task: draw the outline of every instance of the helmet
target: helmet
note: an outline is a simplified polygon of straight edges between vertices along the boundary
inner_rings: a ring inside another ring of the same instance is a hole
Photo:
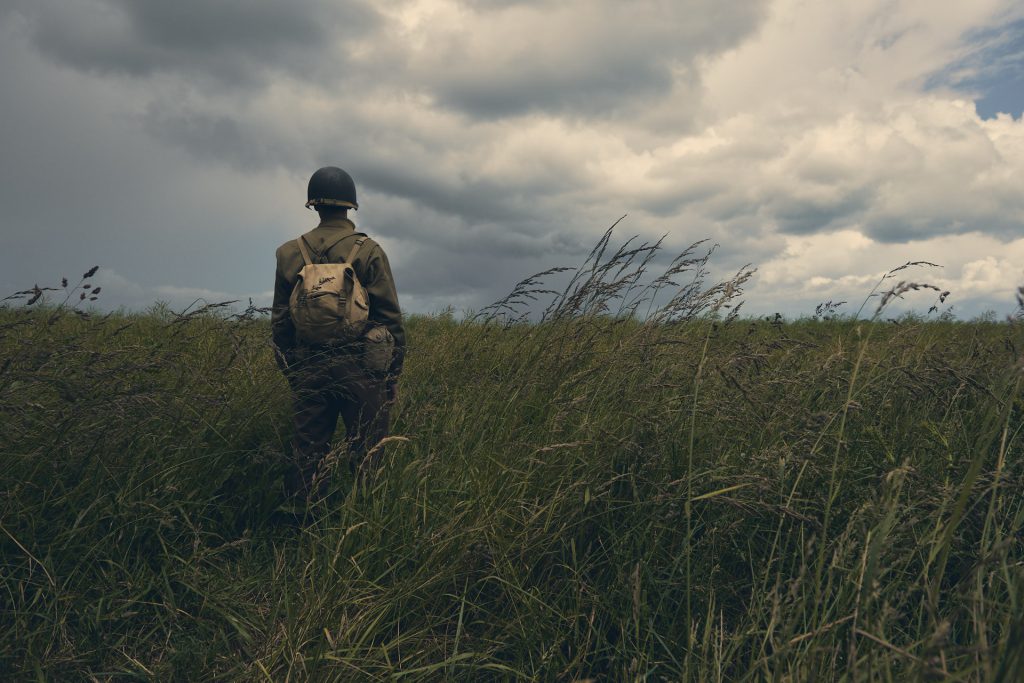
[[[318,169],[309,179],[306,207],[334,206],[358,209],[355,186],[353,179],[347,172],[337,167],[330,166]]]

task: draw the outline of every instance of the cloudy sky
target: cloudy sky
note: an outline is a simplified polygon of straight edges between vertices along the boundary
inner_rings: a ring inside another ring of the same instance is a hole
[[[1009,311],[1024,272],[1024,6],[1017,0],[938,3],[928,0],[160,0],[0,0],[0,293],[56,282],[99,264],[105,304],[143,307],[159,299],[181,307],[196,298],[269,300],[276,246],[315,225],[315,215],[303,208],[307,177],[321,165],[341,165],[357,179],[361,206],[355,221],[386,247],[406,311],[478,308],[505,293],[519,278],[550,266],[577,264],[608,225],[626,213],[618,235],[658,238],[675,250],[704,237],[721,245],[714,262],[723,274],[749,261],[760,269],[747,292],[749,312],[799,314],[830,298],[860,303],[882,273],[909,260],[927,260],[943,266],[913,275],[953,291],[949,302],[960,315]]]

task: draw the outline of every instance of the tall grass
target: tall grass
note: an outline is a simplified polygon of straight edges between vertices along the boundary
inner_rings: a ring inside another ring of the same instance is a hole
[[[290,437],[288,391],[271,358],[268,325],[253,312],[232,318],[209,309],[180,316],[159,307],[145,314],[86,315],[65,306],[0,308],[0,611],[0,671],[14,679],[273,680],[848,680],[1019,680],[1024,670],[1024,523],[1020,323],[855,319],[752,320],[734,314],[749,268],[725,283],[706,283],[709,251],[698,243],[655,276],[660,244],[611,246],[609,233],[580,268],[526,279],[508,297],[472,320],[412,316],[408,321],[410,350],[384,468],[362,488],[338,472],[339,501],[303,528],[278,523],[283,458]],[[883,279],[892,299],[911,290]]]

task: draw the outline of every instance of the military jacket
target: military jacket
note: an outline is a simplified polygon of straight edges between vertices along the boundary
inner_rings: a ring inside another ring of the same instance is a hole
[[[400,373],[405,349],[405,334],[394,280],[387,257],[378,243],[369,241],[363,244],[351,265],[369,297],[369,320],[385,326],[395,339],[395,361],[392,366],[392,374]],[[295,240],[290,240],[277,248],[276,257],[277,263],[271,321],[273,340],[277,347],[286,354],[296,348],[295,330],[289,311],[289,300],[304,262]],[[333,218],[323,221],[305,236],[313,259],[328,262],[343,262],[354,245],[357,235],[354,223],[346,218]]]

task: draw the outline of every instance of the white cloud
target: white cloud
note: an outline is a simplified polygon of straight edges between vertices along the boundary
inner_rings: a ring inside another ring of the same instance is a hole
[[[946,303],[971,316],[987,309],[1007,311],[1011,308],[1016,288],[1024,282],[1024,237],[1005,242],[981,233],[946,235],[900,243],[878,243],[856,230],[844,230],[831,233],[787,237],[783,252],[762,264],[751,298],[766,307],[771,300],[777,309],[791,314],[808,313],[818,302],[844,300],[850,302],[853,312],[888,272],[910,261],[931,262],[939,267],[923,265],[906,269],[895,274],[881,289],[887,289],[900,280],[932,284],[951,294]],[[900,308],[925,312],[938,295],[931,290],[908,296],[908,303]]]

